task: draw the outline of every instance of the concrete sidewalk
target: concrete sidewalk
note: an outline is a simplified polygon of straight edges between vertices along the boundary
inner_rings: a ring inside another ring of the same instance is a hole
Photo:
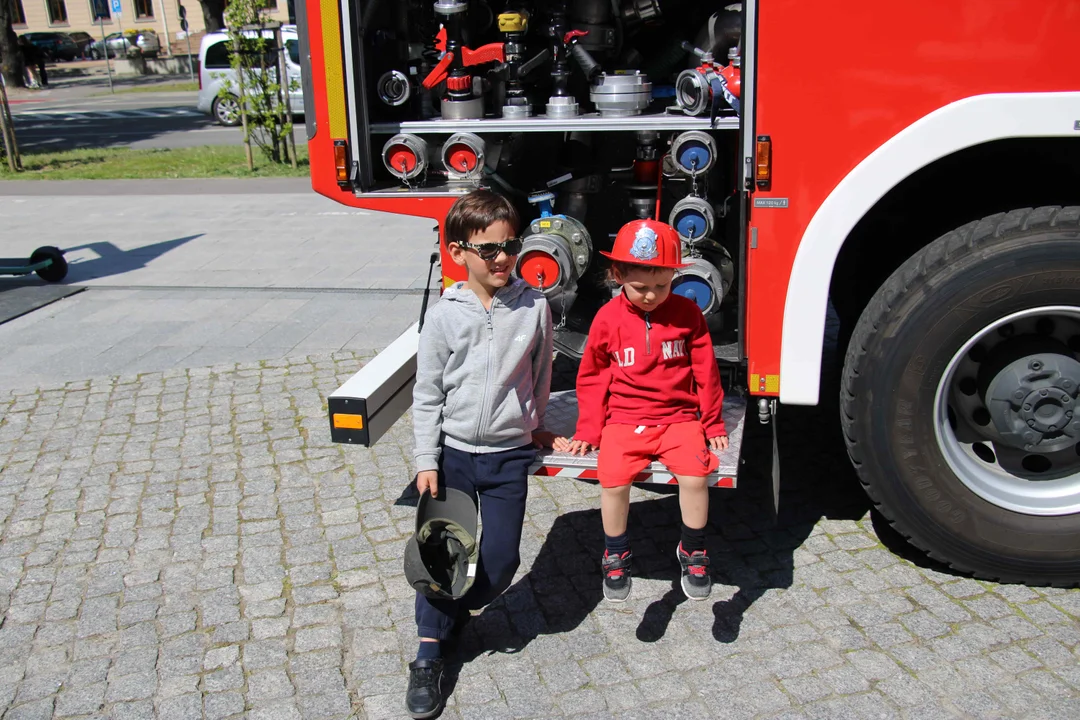
[[[55,245],[65,250],[70,269],[66,282],[91,289],[0,326],[0,391],[104,375],[129,374],[231,362],[247,362],[346,350],[368,353],[386,345],[417,318],[432,251],[437,248],[433,221],[350,209],[303,190],[307,180],[269,180],[263,181],[163,181],[60,183],[22,183],[6,190],[40,195],[0,195],[0,218],[7,229],[0,241],[0,256],[27,256],[39,245]],[[0,278],[0,292],[24,281]]]

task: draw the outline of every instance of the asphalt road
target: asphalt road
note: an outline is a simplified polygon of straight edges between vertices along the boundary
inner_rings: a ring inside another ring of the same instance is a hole
[[[22,149],[28,151],[59,150],[77,148],[127,147],[145,149],[240,144],[241,129],[220,126],[196,108],[197,91],[108,94],[108,87],[98,83],[94,93],[76,92],[76,88],[65,88],[41,94],[30,101],[13,104],[12,109],[18,140]],[[297,118],[296,142],[305,142],[302,119]]]

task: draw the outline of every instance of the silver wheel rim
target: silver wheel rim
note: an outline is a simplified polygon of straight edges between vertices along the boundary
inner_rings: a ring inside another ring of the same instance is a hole
[[[976,354],[990,353],[1002,343],[1033,335],[1031,329],[1050,320],[1055,329],[1049,336],[1054,340],[1065,336],[1074,341],[1066,346],[1071,349],[1080,333],[1080,308],[1072,306],[1047,306],[1017,312],[992,323],[968,340],[951,358],[937,386],[934,407],[935,434],[940,451],[956,477],[977,496],[1001,508],[1028,515],[1059,516],[1080,512],[1080,444],[1052,453],[1032,452],[993,440],[991,436],[999,435],[994,419],[981,428],[970,410],[985,398],[970,394],[970,378],[982,364],[971,356],[978,345],[981,349]],[[1011,330],[1013,334],[1003,339],[1004,330]],[[961,384],[966,378],[968,383],[962,392]]]
[[[238,104],[233,98],[225,98],[217,100],[217,116],[222,122],[229,123],[235,122],[239,114],[239,109]]]

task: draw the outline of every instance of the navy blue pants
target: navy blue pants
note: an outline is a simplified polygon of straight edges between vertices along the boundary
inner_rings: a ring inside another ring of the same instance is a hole
[[[461,608],[476,609],[486,606],[508,588],[520,563],[519,549],[527,496],[527,470],[535,460],[536,450],[530,446],[494,453],[472,454],[443,446],[439,469],[439,490],[448,487],[458,489],[478,500],[482,527],[477,572],[474,583],[464,597],[458,600],[432,600],[417,592],[415,610],[418,636],[443,640],[449,638],[457,613]]]

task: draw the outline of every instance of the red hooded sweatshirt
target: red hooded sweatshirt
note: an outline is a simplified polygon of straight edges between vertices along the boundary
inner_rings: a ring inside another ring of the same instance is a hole
[[[639,309],[621,293],[600,309],[593,321],[577,378],[578,419],[574,438],[596,446],[600,444],[601,430],[606,424],[665,425],[700,419],[708,438],[726,434],[722,414],[723,393],[711,340],[703,313],[692,300],[673,294],[657,308],[647,313]]]

